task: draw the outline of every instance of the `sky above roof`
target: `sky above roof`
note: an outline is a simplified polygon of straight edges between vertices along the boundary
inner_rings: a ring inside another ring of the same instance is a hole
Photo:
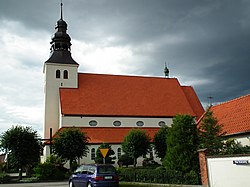
[[[250,1],[246,0],[198,0],[90,0],[63,0],[63,17],[68,25],[68,32],[71,37],[72,48],[71,48],[73,59],[80,64],[79,72],[151,76],[164,77],[163,70],[166,62],[170,72],[170,77],[176,77],[182,85],[192,85],[205,108],[209,102],[216,103],[223,102],[250,93],[250,83],[249,78],[250,62]],[[42,135],[43,123],[44,94],[43,89],[44,80],[43,73],[43,64],[49,57],[51,36],[54,32],[55,23],[60,17],[60,0],[55,0],[9,0],[0,2],[0,50],[1,65],[0,72],[0,84],[1,88],[0,97],[0,133],[17,124],[31,126]],[[214,97],[210,102],[208,96]]]

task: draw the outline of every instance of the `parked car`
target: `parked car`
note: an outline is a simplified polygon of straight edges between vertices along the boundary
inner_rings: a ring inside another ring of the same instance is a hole
[[[119,187],[119,178],[116,171],[115,167],[111,165],[99,164],[89,164],[85,165],[82,165],[77,168],[70,177],[69,180],[69,187]]]

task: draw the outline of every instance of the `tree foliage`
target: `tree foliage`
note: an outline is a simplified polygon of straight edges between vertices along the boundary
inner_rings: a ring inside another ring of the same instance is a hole
[[[30,175],[30,171],[32,167],[38,163],[40,158],[40,148],[41,148],[37,133],[36,131],[32,130],[33,129],[29,127],[17,126],[14,126],[5,132],[1,135],[1,147],[5,149],[5,151],[11,153],[12,161],[16,163],[11,163],[20,169],[19,170],[19,179],[23,178],[22,177],[22,169],[26,167],[27,174]]]
[[[223,148],[221,152],[219,153],[223,155],[227,155],[244,154],[250,154],[250,146],[242,146],[241,143],[234,139],[228,139],[227,141],[223,142]]]
[[[97,148],[96,154],[95,163],[102,164],[103,164],[103,162],[104,160],[102,155],[99,149],[102,148],[107,148],[110,150],[107,153],[106,157],[105,158],[105,164],[114,164],[115,162],[114,160],[116,159],[115,155],[114,157],[115,153],[111,147],[112,146],[106,143],[102,143],[98,149]]]
[[[201,122],[201,124],[199,127],[200,147],[201,148],[206,148],[207,150],[207,154],[210,155],[220,154],[223,148],[223,136],[225,133],[222,129],[222,125],[218,124],[217,118],[213,117],[213,112],[208,110],[205,114]]]
[[[149,150],[150,146],[150,138],[146,133],[146,132],[139,129],[132,129],[124,139],[124,140],[122,143],[122,148],[123,152],[127,154],[128,156],[133,158],[134,160],[134,167],[136,166],[137,162],[137,158],[139,157],[147,154]]]
[[[134,161],[132,157],[131,157],[127,154],[122,154],[118,160],[118,162],[117,162],[120,167],[123,166],[129,167],[127,166],[132,165],[134,164]]]
[[[81,132],[78,128],[68,128],[58,132],[53,140],[53,149],[55,153],[56,154],[64,160],[69,160],[70,162],[70,168],[72,171],[72,163],[78,159],[82,158],[83,156],[87,156],[88,150],[88,145],[87,147],[88,142],[88,138],[85,133]]]
[[[167,140],[167,150],[165,158],[163,163],[166,168],[170,170],[174,170],[186,173],[193,171],[197,173],[199,168],[198,163],[198,155],[197,151],[198,147],[198,134],[194,119],[192,116],[188,115],[178,115],[173,118],[173,121],[172,128],[169,128],[169,130]]]
[[[159,131],[154,135],[154,144],[155,152],[157,156],[157,157],[161,158],[161,160],[165,157],[167,148],[167,139],[168,131],[169,127],[165,126],[161,127]]]

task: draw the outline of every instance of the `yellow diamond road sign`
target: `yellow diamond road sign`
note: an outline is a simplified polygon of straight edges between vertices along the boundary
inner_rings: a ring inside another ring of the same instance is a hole
[[[109,150],[109,148],[99,148],[100,151],[103,157],[104,158],[105,158]]]

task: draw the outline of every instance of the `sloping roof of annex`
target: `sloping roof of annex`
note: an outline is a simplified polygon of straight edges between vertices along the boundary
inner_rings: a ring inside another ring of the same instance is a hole
[[[249,95],[243,96],[229,101],[218,105],[214,106],[211,107],[211,112],[212,110],[214,116],[216,117],[218,121],[223,127],[223,129],[226,133],[226,135],[236,134],[248,132],[250,131],[250,93]]]
[[[60,88],[60,95],[61,111],[62,115],[98,116],[104,116],[149,117],[172,117],[178,114],[189,114],[198,118],[205,112],[195,92],[191,86],[181,86],[179,82],[176,78],[166,78],[154,77],[132,76],[114,75],[104,74],[100,74],[78,73],[78,88]]]
[[[231,135],[236,135],[244,133],[250,133],[250,94],[243,96],[223,103],[213,106],[211,106],[209,110],[213,112],[213,116],[217,119],[219,124],[222,126],[223,131],[223,133],[224,131],[226,136]],[[198,123],[202,120],[203,115],[199,120]]]
[[[89,143],[92,144],[100,144],[104,143],[115,144],[120,144],[124,141],[124,137],[128,135],[129,131],[133,129],[139,129],[146,132],[146,134],[148,134],[152,141],[156,132],[161,128],[159,127],[149,127],[151,128],[143,127],[138,127],[134,128],[130,127],[78,127],[77,130],[78,128],[81,132],[86,133],[87,137],[89,137]],[[75,128],[73,127],[63,127],[58,130],[58,132],[71,128]],[[56,135],[55,133],[54,138]]]

